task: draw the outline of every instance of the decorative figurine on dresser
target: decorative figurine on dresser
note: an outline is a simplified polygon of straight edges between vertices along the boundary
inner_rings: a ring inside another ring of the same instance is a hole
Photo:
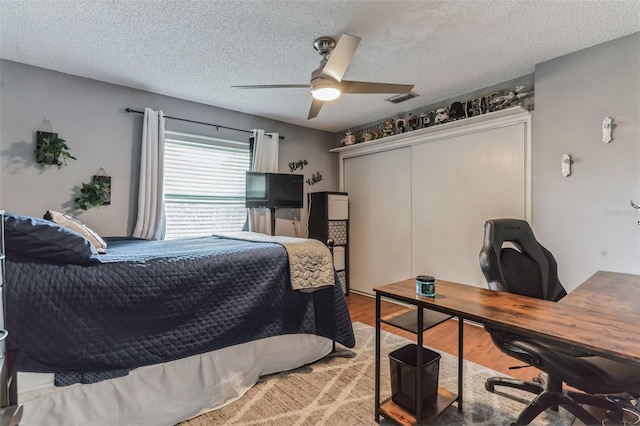
[[[309,221],[308,220],[309,238],[317,239],[327,244],[331,240],[334,265],[337,274],[341,285],[345,294],[349,295],[348,266],[348,220],[349,216],[348,201],[348,194],[344,192],[310,192]]]

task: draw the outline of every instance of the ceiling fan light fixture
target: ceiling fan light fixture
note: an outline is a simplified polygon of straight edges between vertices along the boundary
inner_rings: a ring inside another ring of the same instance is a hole
[[[316,99],[322,101],[329,101],[337,99],[341,95],[341,91],[337,85],[330,83],[323,83],[321,84],[317,84],[312,87],[311,92],[312,96]]]

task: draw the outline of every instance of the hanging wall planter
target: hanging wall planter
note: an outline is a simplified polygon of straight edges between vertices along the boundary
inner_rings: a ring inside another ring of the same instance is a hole
[[[49,165],[56,165],[59,169],[66,164],[66,159],[77,159],[70,154],[70,150],[64,139],[59,138],[57,133],[54,133],[49,120],[45,120],[45,122],[36,133],[36,148],[34,152],[36,157],[36,162],[42,167]]]
[[[93,176],[91,183],[83,183],[80,192],[80,196],[74,199],[75,204],[74,207],[75,210],[87,210],[92,207],[98,207],[102,205],[109,205],[111,198],[111,177],[106,175],[106,173],[103,168],[100,168],[99,174]]]

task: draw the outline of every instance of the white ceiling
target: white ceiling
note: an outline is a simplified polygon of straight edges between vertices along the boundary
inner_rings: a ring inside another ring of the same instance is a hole
[[[533,73],[535,64],[584,48],[640,31],[640,1],[518,1],[514,0],[476,1],[342,1],[68,0],[0,0],[0,56],[6,59],[72,74],[333,132],[370,122]],[[324,106],[317,118],[307,121],[311,97],[307,89],[238,90],[231,85],[308,83],[321,58],[311,45],[317,37],[327,35],[338,38],[344,32],[363,38],[344,79],[414,84],[418,98],[396,105],[383,101],[388,95],[346,95]]]

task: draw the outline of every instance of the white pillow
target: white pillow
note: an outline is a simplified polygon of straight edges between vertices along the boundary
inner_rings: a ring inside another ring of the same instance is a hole
[[[107,245],[105,241],[94,231],[81,221],[71,216],[55,211],[47,210],[43,218],[50,221],[79,233],[89,240],[96,249],[97,252],[102,254],[106,253]]]

